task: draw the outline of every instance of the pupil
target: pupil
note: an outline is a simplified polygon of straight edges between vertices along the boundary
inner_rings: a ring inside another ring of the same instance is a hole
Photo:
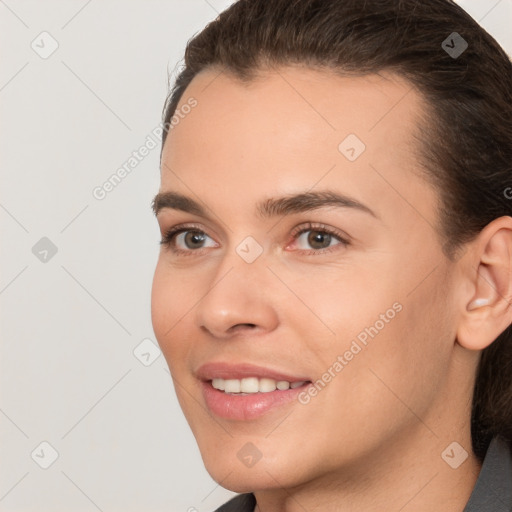
[[[308,242],[314,249],[318,249],[325,248],[329,246],[331,241],[331,235],[327,233],[316,231],[311,231],[308,237]]]
[[[185,243],[188,248],[193,248],[201,245],[202,242],[204,242],[204,235],[201,234],[197,232],[188,232],[185,236]]]

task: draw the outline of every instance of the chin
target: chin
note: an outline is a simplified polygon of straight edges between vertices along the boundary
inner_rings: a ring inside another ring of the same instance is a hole
[[[234,443],[226,443],[202,449],[201,453],[206,470],[215,481],[228,490],[239,493],[244,493],[257,491],[292,487],[300,484],[305,475],[297,475],[297,463],[293,461],[284,453],[276,453],[269,457],[262,456],[257,460],[246,459],[244,463],[244,456],[251,453],[250,445],[242,452],[236,439]],[[242,446],[245,446],[245,442],[241,442]]]
[[[286,474],[286,472],[276,470],[276,468],[267,470],[263,467],[257,468],[255,467],[242,469],[228,465],[221,467],[217,465],[206,465],[206,468],[211,477],[221,486],[233,492],[244,493],[288,487],[292,485],[288,480],[291,476],[287,475],[287,481],[283,481],[282,474]]]

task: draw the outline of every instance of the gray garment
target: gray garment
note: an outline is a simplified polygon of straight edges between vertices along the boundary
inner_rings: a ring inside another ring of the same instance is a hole
[[[504,439],[497,436],[493,438],[489,445],[476,483],[469,500],[463,512],[512,512],[512,449]],[[236,496],[216,510],[215,512],[253,512],[256,502],[253,494],[249,493]]]
[[[494,437],[490,444],[483,462],[481,470],[474,488],[469,500],[463,512],[512,512],[512,457],[511,448],[504,439],[498,437]]]

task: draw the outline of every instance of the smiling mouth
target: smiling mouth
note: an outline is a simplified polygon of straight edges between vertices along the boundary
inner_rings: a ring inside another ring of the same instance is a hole
[[[255,420],[267,414],[285,407],[293,407],[294,402],[298,403],[297,398],[312,382],[307,374],[276,369],[266,365],[257,365],[246,362],[211,361],[199,367],[194,373],[200,384],[201,390],[206,408],[212,414],[218,417],[234,421],[248,421]]]
[[[212,387],[227,394],[244,396],[245,395],[260,393],[267,393],[276,391],[285,391],[289,389],[295,389],[310,383],[310,381],[295,381],[277,380],[269,378],[247,377],[240,379],[233,379],[213,378],[210,382]]]
[[[299,394],[304,392],[305,388],[311,385],[311,381],[300,377],[292,377],[283,373],[265,370],[239,366],[238,369],[227,369],[212,371],[205,371],[201,374],[202,392],[206,407],[212,414],[225,419],[237,421],[246,421],[255,420],[266,414],[284,407],[291,406],[296,401]],[[266,376],[258,378],[258,373]]]

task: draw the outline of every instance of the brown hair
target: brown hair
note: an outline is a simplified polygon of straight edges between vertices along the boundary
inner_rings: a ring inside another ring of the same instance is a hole
[[[163,149],[171,119],[186,88],[199,71],[214,67],[247,82],[268,66],[301,64],[329,69],[342,74],[363,75],[388,70],[405,78],[423,94],[430,111],[419,127],[419,155],[426,172],[439,191],[441,202],[439,218],[444,251],[450,258],[495,218],[512,214],[512,91],[512,64],[509,57],[494,39],[460,7],[450,0],[238,0],[188,42],[185,53],[185,67],[178,75],[164,107]],[[512,326],[509,326],[489,347],[482,351],[474,392],[471,424],[474,453],[481,459],[491,438],[498,433],[512,442]],[[450,54],[449,49],[455,47],[454,31],[469,45],[461,55]]]

